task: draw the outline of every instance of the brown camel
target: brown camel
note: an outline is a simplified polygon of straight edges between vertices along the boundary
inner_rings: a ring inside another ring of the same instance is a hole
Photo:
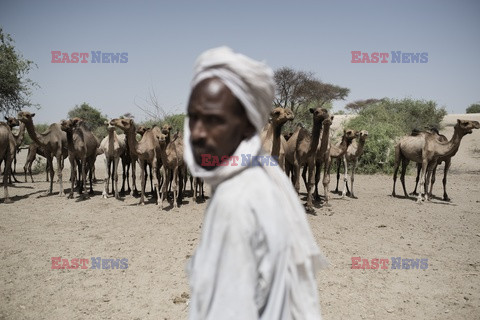
[[[110,120],[110,124],[119,128],[124,131],[126,136],[129,147],[132,160],[132,164],[134,164],[134,159],[138,159],[141,171],[141,195],[139,204],[144,206],[145,188],[145,169],[148,162],[152,167],[154,183],[156,189],[157,203],[158,205],[160,196],[159,194],[158,171],[160,155],[159,157],[160,147],[156,135],[161,133],[159,128],[155,127],[145,132],[140,141],[136,141],[136,128],[133,119],[123,118]],[[133,173],[135,170],[135,166],[133,165]]]
[[[184,177],[186,174],[186,167],[183,158],[183,139],[180,134],[175,135],[167,145],[167,135],[164,134],[162,129],[161,134],[156,135],[160,145],[160,153],[162,161],[162,171],[165,183],[163,184],[161,206],[163,209],[163,202],[167,196],[168,182],[171,181],[174,195],[173,202],[173,207],[178,207],[178,203],[181,203],[183,191]]]
[[[292,136],[287,142],[285,152],[286,163],[285,167],[287,172],[290,173],[293,167],[292,177],[292,181],[294,183],[295,190],[299,193],[300,187],[300,169],[307,164],[308,172],[307,194],[306,211],[313,211],[312,198],[314,179],[315,156],[320,137],[323,121],[329,117],[328,110],[321,108],[314,109],[310,108],[309,110],[312,114],[313,118],[313,127],[311,133],[302,127],[298,127],[294,134]]]
[[[101,142],[99,147],[105,156],[105,166],[107,174],[104,184],[104,190],[102,194],[103,198],[108,198],[110,177],[115,181],[115,187],[113,187],[113,180],[112,183],[112,189],[114,189],[115,198],[120,199],[118,188],[118,175],[117,170],[119,162],[121,155],[125,152],[126,148],[125,142],[126,138],[124,134],[118,135],[115,131],[115,127],[106,122],[108,134]],[[112,170],[110,170],[110,166],[113,164]]]
[[[277,107],[271,111],[271,119],[267,125],[264,128],[261,134],[263,149],[272,156],[277,158],[278,163],[281,169],[285,171],[285,153],[286,141],[281,132],[283,125],[288,121],[292,121],[294,118],[294,114],[290,109],[286,108]]]
[[[420,176],[420,191],[417,198],[417,202],[421,203],[424,199],[429,200],[429,196],[427,192],[427,185],[434,168],[438,163],[439,158],[451,157],[457,152],[463,137],[467,134],[471,134],[474,129],[480,129],[480,123],[477,121],[461,120],[457,118],[457,122],[454,128],[454,133],[451,139],[446,142],[439,142],[436,135],[428,134],[421,134],[414,136],[405,136],[399,141],[395,148],[395,160],[392,196],[396,196],[395,191],[395,187],[399,165],[402,163],[402,170],[400,178],[404,192],[405,197],[409,198],[405,186],[405,174],[409,161],[413,161],[422,164]]]
[[[10,170],[10,175],[9,179],[11,184],[12,182],[12,176],[14,182],[20,182],[16,179],[15,175],[16,171],[16,165],[17,161],[16,157],[24,138],[25,130],[25,124],[21,122],[20,122],[14,117],[5,117],[7,124],[10,128],[14,137],[16,145],[15,149],[15,153],[13,155],[13,169]],[[13,133],[13,128],[17,126],[19,126],[19,130],[17,134]],[[0,166],[2,162],[3,161],[0,161]]]
[[[10,176],[11,167],[16,146],[15,139],[12,132],[10,127],[4,122],[0,122],[0,163],[5,161],[5,168],[3,177],[4,195],[4,203],[10,203],[13,201],[9,198],[8,187],[8,180]]]
[[[57,173],[59,184],[59,197],[64,195],[62,176],[64,154],[68,153],[67,148],[67,143],[66,134],[61,129],[58,123],[51,124],[49,128],[43,133],[36,133],[33,121],[34,113],[23,111],[18,113],[18,118],[21,122],[25,123],[27,131],[32,140],[40,146],[44,150],[47,157],[47,164],[50,164],[49,168],[50,174],[50,185],[48,193],[51,194],[53,191],[54,174],[53,163],[53,158],[55,157],[57,161]]]
[[[344,130],[344,132],[340,144],[331,146],[329,154],[330,160],[328,164],[328,169],[327,188],[328,190],[328,185],[330,181],[330,167],[333,159],[340,160],[344,160],[344,187],[342,193],[342,197],[345,197],[347,190],[346,186],[348,179],[348,163],[346,157],[347,150],[350,145],[355,138],[359,136],[359,132],[351,129]],[[328,196],[326,199],[328,203]]]
[[[329,177],[327,171],[330,159],[329,157],[331,145],[330,142],[330,130],[334,117],[333,115],[323,121],[323,126],[321,135],[321,139],[316,152],[315,167],[315,188],[314,195],[315,199],[319,200],[318,184],[320,180],[320,176],[322,165],[324,169],[324,175],[323,182],[325,198],[326,203],[328,203],[328,185],[329,181],[326,179]]]
[[[354,186],[354,177],[356,168],[358,161],[363,153],[366,140],[368,136],[368,131],[364,130],[360,130],[357,143],[355,139],[349,146],[345,155],[348,164],[352,163],[351,180],[351,185],[350,190],[348,186],[348,182],[346,182],[347,196],[348,194],[353,198],[355,198],[353,184]],[[342,159],[337,159],[337,182],[335,192],[338,193],[338,187],[340,176],[340,170]]]
[[[71,188],[68,198],[73,198],[74,189],[76,177],[76,168],[78,163],[80,165],[81,175],[81,180],[78,191],[80,195],[85,191],[86,193],[86,178],[87,170],[89,170],[90,190],[90,194],[93,194],[93,184],[92,179],[96,157],[97,155],[98,142],[91,131],[87,128],[86,128],[84,120],[77,118],[73,118],[71,119],[61,121],[61,129],[66,132],[67,138],[68,156],[71,167]]]
[[[147,162],[145,170],[145,181],[147,181],[149,177],[150,179],[151,189],[151,193],[154,193],[153,182],[152,168]],[[143,126],[139,125],[141,126],[136,127],[136,133],[143,137],[143,136],[147,130],[149,130],[152,128]],[[159,165],[161,166],[161,161]],[[147,169],[148,167],[148,171]]]

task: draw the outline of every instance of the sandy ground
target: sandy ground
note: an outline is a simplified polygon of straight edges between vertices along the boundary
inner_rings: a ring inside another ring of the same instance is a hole
[[[127,195],[122,201],[102,198],[103,183],[94,185],[95,195],[87,200],[43,195],[48,188],[44,174],[39,174],[35,183],[18,183],[9,190],[15,203],[7,205],[0,202],[0,319],[186,319],[188,312],[188,285],[185,269],[186,262],[198,243],[206,203],[196,204],[188,196],[180,208],[160,211],[150,199],[145,206],[137,206],[138,199]],[[480,319],[480,217],[479,213],[480,191],[480,129],[466,136],[452,164],[448,187],[451,203],[435,199],[419,206],[414,200],[391,197],[392,177],[383,175],[356,176],[357,199],[345,198],[332,194],[331,208],[316,208],[317,216],[307,216],[317,241],[331,263],[331,267],[318,273],[318,287],[324,319]],[[52,270],[51,257],[61,257],[69,259],[99,257],[106,259],[128,259],[128,269],[76,269]],[[352,269],[351,257],[370,259],[398,257],[412,259],[428,259],[428,268],[408,270],[378,269]],[[97,178],[104,177],[103,156],[97,159]],[[443,170],[439,170],[434,193],[440,196]],[[408,176],[408,190],[413,190],[414,177]],[[450,137],[453,132],[452,126],[447,126],[443,133]],[[460,116],[460,118],[480,120],[478,115]],[[453,124],[457,116],[449,115],[446,124]],[[26,156],[24,152],[19,157],[19,171]],[[65,179],[69,174],[67,166],[63,173]],[[58,183],[53,189],[58,194]],[[402,190],[397,184],[397,194]]]

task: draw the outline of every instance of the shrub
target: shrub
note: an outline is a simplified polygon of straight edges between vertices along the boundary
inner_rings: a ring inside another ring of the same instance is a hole
[[[421,129],[427,126],[434,126],[440,129],[440,123],[446,114],[445,108],[438,108],[435,102],[429,101],[406,99],[398,100],[384,99],[381,103],[370,106],[360,111],[357,117],[353,118],[347,123],[346,127],[358,130],[366,130],[370,133],[366,142],[364,152],[359,162],[358,171],[365,173],[374,173],[378,172],[389,173],[393,171],[394,158],[395,154],[394,148],[395,144],[399,137],[409,134],[414,128]]]
[[[466,110],[466,113],[480,113],[480,104],[474,104],[470,105]]]

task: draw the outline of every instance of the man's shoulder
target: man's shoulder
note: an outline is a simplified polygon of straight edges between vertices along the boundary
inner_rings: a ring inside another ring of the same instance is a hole
[[[237,194],[242,194],[246,195],[248,194],[269,193],[271,189],[272,184],[270,179],[265,171],[260,167],[251,167],[244,170],[238,174],[225,181],[219,186],[219,190],[221,190],[224,192],[234,192]]]

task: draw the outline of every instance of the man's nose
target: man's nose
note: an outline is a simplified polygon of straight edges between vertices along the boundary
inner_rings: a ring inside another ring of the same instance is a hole
[[[192,140],[198,140],[205,139],[207,135],[207,133],[204,123],[203,125],[203,121],[198,120],[194,122],[191,130],[191,134]]]

